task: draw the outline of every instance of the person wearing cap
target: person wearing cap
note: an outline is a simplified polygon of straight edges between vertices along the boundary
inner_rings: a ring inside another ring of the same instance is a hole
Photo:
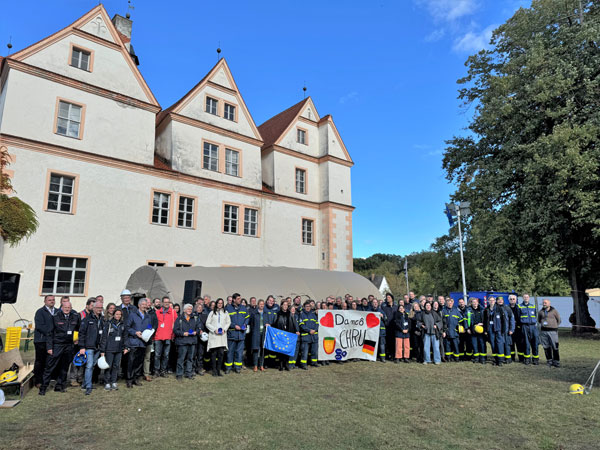
[[[538,321],[541,325],[540,338],[541,344],[544,349],[548,367],[549,366],[560,367],[559,345],[558,338],[558,328],[561,322],[560,316],[557,310],[551,306],[551,303],[549,299],[543,299],[543,305],[538,314]]]
[[[155,315],[157,319],[157,326],[154,338],[154,372],[155,376],[166,377],[168,368],[169,354],[171,347],[172,340],[174,336],[174,327],[177,316],[171,306],[171,301],[168,296],[164,296],[162,300],[162,306],[155,310]]]
[[[73,336],[74,332],[78,331],[80,326],[80,318],[79,314],[72,312],[72,307],[70,302],[65,302],[60,309],[52,318],[52,323],[46,344],[47,352],[49,356],[43,375],[42,382],[39,391],[39,395],[45,395],[48,386],[52,375],[55,369],[58,370],[58,374],[54,390],[58,392],[65,392],[67,386],[65,386],[68,368],[73,356]]]
[[[532,362],[534,366],[539,364],[539,356],[538,352],[539,342],[539,338],[537,326],[537,315],[535,305],[529,303],[530,297],[528,294],[523,294],[523,302],[519,305],[521,329],[523,337],[524,364],[529,366]]]
[[[105,358],[108,366],[104,373],[105,390],[118,390],[117,380],[122,356],[127,354],[128,350],[124,346],[126,335],[125,325],[122,319],[123,315],[122,309],[117,309],[111,319],[104,322],[104,326],[99,348],[100,355]]]
[[[505,332],[503,336],[504,344],[504,363],[509,364],[512,362],[511,355],[512,337],[514,333],[515,327],[515,319],[512,311],[509,306],[504,304],[504,298],[501,296],[499,296],[496,301],[498,307],[504,310],[506,316],[507,322],[507,326]]]
[[[50,337],[50,333],[52,329],[53,317],[57,311],[55,308],[55,297],[52,295],[46,295],[44,298],[44,305],[36,311],[34,319],[34,346],[35,350],[34,375],[34,383],[37,387],[41,386],[44,371],[48,357],[47,347],[47,343]]]
[[[227,350],[227,331],[231,324],[230,316],[225,311],[223,298],[218,298],[214,304],[213,309],[209,314],[206,323],[206,327],[209,331],[209,336],[207,349],[211,354],[212,376],[222,376],[220,371],[223,360],[224,351]]]
[[[245,333],[249,322],[250,316],[245,306],[241,305],[241,298],[240,294],[236,293],[232,295],[232,303],[226,306],[225,310],[230,317],[231,325],[227,332],[228,350],[227,355],[227,359],[225,363],[225,374],[231,373],[232,367],[237,374],[241,373],[242,367]]]
[[[81,347],[79,354],[86,354],[86,363],[85,367],[83,388],[85,388],[85,395],[90,395],[92,392],[92,377],[95,366],[99,357],[99,346],[103,331],[102,306],[101,302],[94,302],[92,313],[88,313],[81,321],[79,333],[79,344]]]
[[[181,381],[183,376],[190,379],[194,379],[193,363],[196,345],[198,338],[199,325],[197,316],[193,314],[193,308],[191,304],[185,304],[183,308],[183,314],[177,317],[174,325],[175,343],[177,347],[177,357],[176,380]]]
[[[476,327],[480,327],[483,328],[484,318],[484,313],[483,309],[479,303],[479,299],[475,298],[471,298],[471,305],[467,311],[467,333],[471,336],[473,352],[473,363],[478,363],[485,364],[486,362],[487,352],[485,340],[485,336],[483,332],[477,332]]]
[[[126,323],[126,330],[127,334],[126,347],[129,351],[128,357],[126,381],[128,389],[135,385],[140,385],[138,379],[143,375],[143,365],[146,347],[148,344],[143,338],[143,332],[149,330],[153,330],[151,317],[148,313],[149,303],[149,299],[143,298],[139,300],[138,309],[134,310],[130,313]]]

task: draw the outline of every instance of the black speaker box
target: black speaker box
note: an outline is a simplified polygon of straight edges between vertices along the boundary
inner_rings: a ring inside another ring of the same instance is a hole
[[[16,303],[19,286],[20,278],[20,274],[4,272],[0,272],[0,303]]]
[[[197,297],[201,296],[202,282],[198,280],[186,280],[185,283],[184,289],[183,302],[182,306],[189,303],[193,305]]]

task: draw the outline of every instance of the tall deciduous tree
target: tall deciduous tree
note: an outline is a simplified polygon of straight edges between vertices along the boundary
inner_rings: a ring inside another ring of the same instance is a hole
[[[470,133],[448,140],[443,162],[448,179],[458,184],[454,199],[472,201],[472,230],[478,232],[496,258],[514,261],[518,270],[538,270],[541,262],[564,269],[569,279],[573,297],[576,325],[591,326],[585,289],[600,281],[600,5],[584,0],[583,24],[578,9],[580,2],[575,0],[534,0],[530,8],[519,10],[492,34],[491,48],[467,58],[468,75],[460,81],[459,98],[475,112],[468,127]]]

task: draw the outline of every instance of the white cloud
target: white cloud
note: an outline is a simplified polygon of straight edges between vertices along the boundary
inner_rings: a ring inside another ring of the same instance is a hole
[[[456,39],[453,45],[453,50],[459,52],[474,53],[489,47],[489,43],[494,29],[499,25],[493,24],[478,32],[470,31],[465,34],[461,37]]]
[[[425,43],[426,42],[434,42],[438,41],[444,37],[447,31],[443,28],[440,29],[437,29],[432,32],[424,38]]]
[[[442,21],[451,22],[464,16],[473,14],[479,7],[479,0],[416,0],[419,5],[425,6],[435,21]]]
[[[358,95],[358,92],[356,91],[352,91],[347,94],[341,97],[340,96],[339,102],[342,104],[352,101],[357,99]]]

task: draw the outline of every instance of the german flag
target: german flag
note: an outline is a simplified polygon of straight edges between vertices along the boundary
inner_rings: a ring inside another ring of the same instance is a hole
[[[362,351],[365,353],[372,355],[374,355],[376,342],[371,340],[365,340]]]

